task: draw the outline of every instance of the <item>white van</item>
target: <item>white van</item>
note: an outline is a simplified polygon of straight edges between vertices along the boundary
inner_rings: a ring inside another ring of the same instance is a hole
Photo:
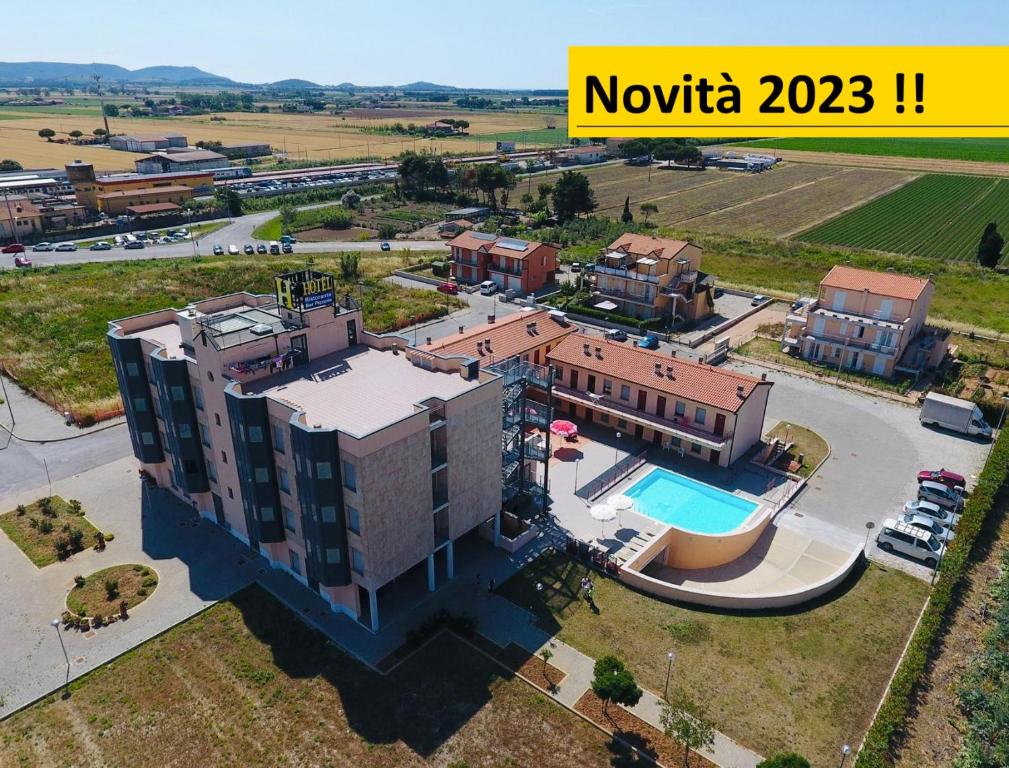
[[[936,536],[928,531],[906,522],[888,519],[883,522],[880,532],[876,537],[876,541],[880,549],[888,553],[897,552],[921,561],[930,568],[936,567],[944,551],[944,546]]]
[[[481,282],[479,290],[481,295],[492,295],[497,292],[498,288],[497,284],[494,281],[489,280]]]

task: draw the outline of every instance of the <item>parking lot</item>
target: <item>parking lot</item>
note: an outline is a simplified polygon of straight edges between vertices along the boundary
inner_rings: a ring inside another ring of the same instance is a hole
[[[920,426],[917,408],[784,373],[774,372],[768,376],[774,382],[767,407],[765,431],[781,421],[806,426],[820,434],[830,444],[831,454],[790,507],[782,514],[781,523],[839,543],[866,539],[866,521],[876,526],[869,536],[869,556],[921,576],[931,573],[923,566],[900,556],[875,551],[874,537],[885,518],[898,516],[905,501],[916,498],[918,470],[946,468],[966,476],[968,490],[976,480],[991,443]],[[729,364],[732,369],[758,375],[764,370],[756,366]]]

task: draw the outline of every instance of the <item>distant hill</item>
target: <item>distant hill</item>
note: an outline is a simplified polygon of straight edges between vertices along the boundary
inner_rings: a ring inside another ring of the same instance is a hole
[[[279,89],[297,89],[322,88],[319,84],[307,80],[294,78],[268,83],[268,87]]]
[[[35,85],[92,82],[92,75],[99,74],[106,82],[157,83],[167,83],[179,85],[234,85],[235,81],[191,66],[156,66],[133,70],[116,65],[97,63],[86,64],[53,62],[0,62],[0,84],[17,85],[31,84]]]
[[[397,87],[398,90],[407,91],[451,91],[458,90],[455,86],[443,85],[433,83],[424,81],[418,81]]]

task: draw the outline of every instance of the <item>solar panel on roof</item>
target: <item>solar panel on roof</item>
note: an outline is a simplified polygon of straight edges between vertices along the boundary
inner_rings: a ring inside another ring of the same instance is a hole
[[[499,246],[506,249],[520,251],[525,251],[528,247],[529,243],[525,241],[516,239],[503,238],[496,244]]]
[[[476,238],[481,240],[492,241],[496,240],[496,235],[491,234],[487,233],[477,232],[471,232],[470,235]]]

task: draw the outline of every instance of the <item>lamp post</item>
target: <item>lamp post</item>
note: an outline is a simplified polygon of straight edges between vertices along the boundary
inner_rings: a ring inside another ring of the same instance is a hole
[[[416,324],[417,316],[415,315],[410,316],[410,321],[414,331],[414,342],[413,346],[416,347],[417,345],[417,328]]]
[[[616,434],[616,438],[618,442],[615,446],[614,463],[614,467],[615,469],[619,459],[619,446],[619,442],[622,436],[621,432],[618,431]]]
[[[60,623],[59,619],[55,617],[50,623],[56,631],[66,663],[66,673],[64,689],[64,698],[69,697],[69,684],[70,664],[68,655],[59,629]]]
[[[852,748],[848,744],[844,744],[841,749],[841,758],[839,768],[843,768],[844,765],[849,754],[851,754]]]
[[[866,532],[866,536],[865,543],[863,549],[864,553],[867,549],[868,543],[868,539],[871,531],[875,526],[875,522],[869,521],[865,523]]]
[[[668,702],[668,690],[671,672],[671,666],[675,657],[675,653],[672,651],[667,652],[667,673],[665,681],[664,694],[664,699]]]
[[[578,472],[579,464],[581,460],[580,458],[576,458],[574,464],[575,464],[574,485],[574,491],[577,492],[578,488]]]

